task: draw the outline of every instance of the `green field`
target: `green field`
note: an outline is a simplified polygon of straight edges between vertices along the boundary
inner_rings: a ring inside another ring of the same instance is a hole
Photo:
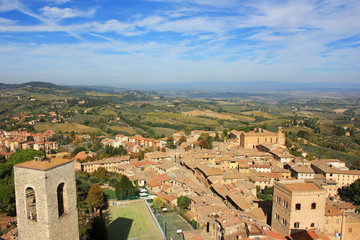
[[[108,189],[104,188],[103,191],[103,192],[107,197],[107,199],[117,199],[117,197],[115,191]]]
[[[109,216],[108,235],[108,240],[122,240],[131,239],[152,240],[158,240],[163,239],[161,232],[156,224],[149,211],[144,201],[129,202],[126,206],[110,206],[108,212]]]

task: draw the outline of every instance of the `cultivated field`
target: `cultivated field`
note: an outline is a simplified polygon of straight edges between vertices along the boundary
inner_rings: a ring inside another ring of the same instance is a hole
[[[40,124],[35,125],[35,129],[40,132],[46,130],[53,130],[57,132],[59,131],[63,131],[64,132],[74,130],[75,132],[82,133],[91,133],[99,131],[99,129],[94,128],[79,124],[75,123],[38,123]]]
[[[122,206],[110,206],[108,211],[109,215],[108,236],[108,240],[123,240],[130,239],[153,240],[158,240],[163,239],[161,232],[156,224],[149,211],[144,201],[133,201],[135,202],[130,202],[126,205]]]

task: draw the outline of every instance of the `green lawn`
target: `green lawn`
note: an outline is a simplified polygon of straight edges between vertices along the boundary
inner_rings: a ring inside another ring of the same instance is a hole
[[[163,239],[161,232],[155,222],[146,206],[145,202],[141,201],[137,201],[135,202],[130,202],[125,206],[110,206],[107,212],[109,215],[108,236],[108,240],[124,240],[133,238],[137,238],[143,240],[156,240]]]
[[[115,191],[109,189],[105,189],[104,187],[103,191],[104,193],[107,197],[107,199],[117,199],[117,197]]]

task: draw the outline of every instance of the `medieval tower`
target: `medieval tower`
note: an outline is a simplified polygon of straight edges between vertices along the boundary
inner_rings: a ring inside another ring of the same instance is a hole
[[[43,159],[25,162],[14,166],[15,190],[19,240],[42,240],[48,239],[55,240],[70,239],[79,240],[78,225],[78,219],[76,203],[76,193],[74,164],[71,160],[61,159]]]

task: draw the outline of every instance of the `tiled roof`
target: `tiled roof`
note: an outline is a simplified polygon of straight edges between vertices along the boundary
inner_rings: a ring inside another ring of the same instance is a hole
[[[23,163],[17,164],[13,167],[27,168],[37,170],[43,170],[43,171],[52,169],[59,166],[67,164],[72,162],[73,160],[57,158],[52,158],[52,159],[41,161],[36,161],[34,160],[25,162]]]

